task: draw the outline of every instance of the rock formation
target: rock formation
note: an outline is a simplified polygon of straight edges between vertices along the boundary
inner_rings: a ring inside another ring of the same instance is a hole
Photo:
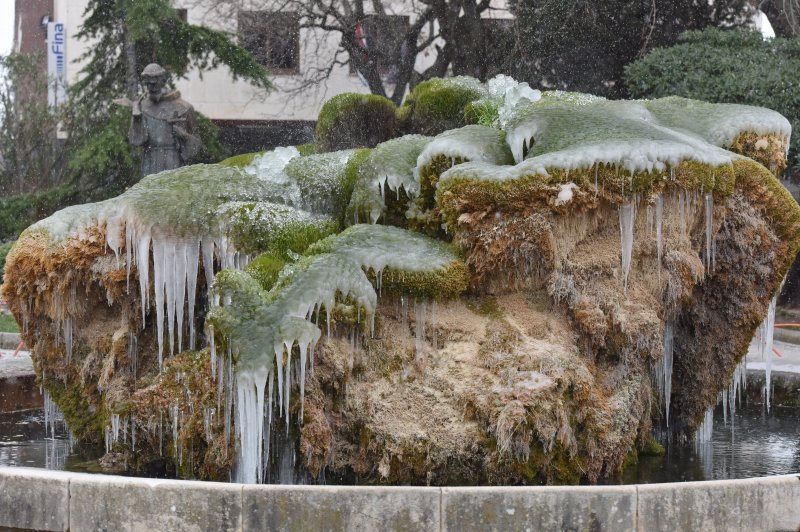
[[[66,209],[26,230],[7,259],[3,291],[33,353],[37,374],[79,440],[102,442],[133,470],[169,470],[182,477],[241,480],[421,484],[513,484],[595,482],[619,472],[627,458],[654,450],[653,426],[665,428],[677,439],[692,437],[721,390],[726,389],[799,246],[800,208],[773,175],[784,168],[790,128],[784,117],[765,109],[670,98],[651,101],[610,101],[582,94],[536,91],[500,76],[485,84],[463,77],[420,84],[386,127],[402,135],[374,146],[325,153],[312,146],[292,147],[151,175],[114,200]],[[325,127],[369,115],[370,100],[351,99],[326,111]],[[329,145],[339,145],[329,127],[323,135]]]

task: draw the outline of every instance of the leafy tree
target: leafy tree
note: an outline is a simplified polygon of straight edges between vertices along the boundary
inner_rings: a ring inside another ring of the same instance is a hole
[[[741,103],[766,107],[778,111],[789,119],[795,131],[800,127],[800,41],[794,39],[776,38],[765,42],[757,32],[709,29],[684,33],[677,45],[658,49],[628,66],[625,71],[625,83],[632,96],[639,98],[653,98],[675,95],[715,102]],[[797,135],[793,135],[790,148],[790,167],[795,173],[800,171],[800,142]]]
[[[29,55],[13,53],[8,56],[0,57],[0,198],[30,192],[59,184],[65,175],[66,148],[62,142],[56,140],[56,134],[61,115],[48,105],[46,97],[47,89],[47,79],[40,67],[42,59],[40,54]]]
[[[509,74],[547,88],[582,91],[613,97],[626,96],[622,79],[624,66],[654,48],[674,44],[683,31],[714,26],[733,26],[747,23],[750,10],[747,0],[718,0],[714,2],[695,0],[518,0],[510,6],[516,17],[513,57],[515,62],[509,66]]]

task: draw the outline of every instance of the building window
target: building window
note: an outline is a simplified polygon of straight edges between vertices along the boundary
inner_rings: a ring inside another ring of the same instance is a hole
[[[176,8],[175,11],[179,19],[185,23],[188,21],[188,10],[184,8]]]
[[[238,17],[238,33],[240,45],[247,50],[263,65],[274,73],[281,74],[288,74],[297,73],[299,66],[299,20],[296,13],[257,11],[241,11]]]
[[[404,53],[412,53],[408,50],[404,51],[404,41],[409,28],[409,17],[396,15],[379,16],[375,15],[369,15],[355,26],[356,39],[369,58],[377,62],[379,73],[391,83],[393,78],[397,76],[400,67],[401,59]],[[355,74],[356,69],[354,63],[350,61],[350,74]]]

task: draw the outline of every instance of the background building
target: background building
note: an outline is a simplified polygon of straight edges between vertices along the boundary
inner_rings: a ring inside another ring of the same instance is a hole
[[[189,23],[206,26],[236,35],[239,43],[253,54],[270,72],[276,90],[267,94],[245,82],[232,80],[225,67],[202,73],[191,71],[185,79],[175,80],[183,98],[221,127],[220,140],[236,152],[256,151],[282,145],[305,143],[312,140],[316,118],[326,99],[343,92],[369,93],[366,83],[347,62],[347,54],[338,50],[340,34],[301,26],[301,19],[284,3],[279,11],[266,10],[269,0],[240,4],[215,0],[174,0],[174,5],[179,15]],[[47,68],[47,22],[62,23],[66,34],[66,63],[65,80],[67,84],[76,80],[82,67],[79,59],[92,43],[74,38],[82,23],[88,0],[16,0],[15,50],[21,52],[41,51],[44,57],[42,68]],[[364,32],[364,47],[380,47],[384,56],[401,53],[401,37],[404,29],[415,20],[413,5],[405,5],[399,0],[395,13],[384,16],[379,27],[368,14],[360,31]],[[432,54],[419,54],[416,67],[422,69],[436,57]],[[391,83],[393,64],[380,65],[381,74]]]

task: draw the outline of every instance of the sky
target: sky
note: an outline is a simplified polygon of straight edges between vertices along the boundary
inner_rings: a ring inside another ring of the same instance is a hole
[[[13,42],[14,6],[14,0],[0,0],[0,55],[7,55],[11,50]]]

